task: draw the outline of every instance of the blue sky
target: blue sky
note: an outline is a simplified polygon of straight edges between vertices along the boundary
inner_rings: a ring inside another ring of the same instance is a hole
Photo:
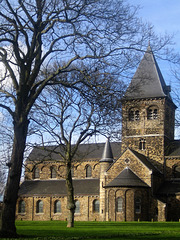
[[[176,37],[174,38],[177,42],[176,48],[177,47],[180,51],[180,0],[126,0],[131,4],[140,6],[139,15],[144,20],[153,24],[154,28],[157,33],[166,33],[164,32],[170,33],[174,33]]]
[[[173,46],[174,50],[180,54],[180,0],[126,0],[128,4],[135,5],[139,5],[140,9],[139,10],[139,16],[143,21],[151,23],[154,27],[154,29],[155,33],[160,34],[174,34],[173,42],[175,43]],[[175,85],[175,80],[171,72],[171,68],[169,64],[164,62],[160,62],[157,58],[157,61],[160,67],[162,73],[164,77],[166,83],[172,85],[172,89],[173,89],[173,85]]]

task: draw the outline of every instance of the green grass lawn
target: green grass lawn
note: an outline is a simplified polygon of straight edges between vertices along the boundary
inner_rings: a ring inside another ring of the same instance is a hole
[[[41,222],[33,221],[35,222],[27,221],[17,221],[16,224],[17,228],[17,232],[20,236],[19,240],[20,239],[51,240],[88,240],[118,240],[116,239],[125,240],[149,240],[153,239],[162,240],[180,240],[180,222],[75,222],[75,228],[66,228],[66,222],[56,221],[45,221]]]
[[[119,239],[122,240],[149,240],[153,239],[162,240],[180,240],[180,222],[75,222],[75,227],[70,229],[71,228],[66,228],[66,222],[58,221],[32,221],[16,221],[17,233],[21,236],[20,239],[53,240],[90,240],[110,240],[108,239],[115,240]]]

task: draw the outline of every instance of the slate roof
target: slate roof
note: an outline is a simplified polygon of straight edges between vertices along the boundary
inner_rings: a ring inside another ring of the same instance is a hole
[[[159,189],[158,191],[158,195],[164,196],[173,195],[180,195],[180,178],[179,180],[175,179],[177,180],[165,181],[163,184]]]
[[[170,87],[166,86],[165,82],[158,65],[156,61],[150,46],[149,45],[139,65],[125,94],[124,99],[124,100],[137,99],[148,98],[167,97],[171,99],[169,92],[170,92]]]
[[[31,161],[54,160],[54,161],[58,160],[62,160],[61,156],[60,156],[59,152],[63,153],[64,151],[63,146],[47,146],[43,147],[34,147],[29,156],[27,160],[27,161]],[[90,144],[80,144],[77,152],[74,159],[75,160],[83,161],[84,160],[100,160],[102,157],[103,152],[105,145],[105,143],[94,143]],[[121,150],[121,142],[111,142],[111,146],[114,157],[114,159],[116,159],[120,156]]]
[[[20,186],[20,188],[18,194],[22,196],[66,196],[67,194],[66,189],[65,180],[28,180],[23,182]],[[74,190],[74,194],[77,195],[99,195],[99,179],[74,179],[73,182]]]
[[[128,168],[125,168],[119,175],[108,184],[105,186],[106,188],[111,187],[149,187],[146,183],[142,181],[139,177]]]

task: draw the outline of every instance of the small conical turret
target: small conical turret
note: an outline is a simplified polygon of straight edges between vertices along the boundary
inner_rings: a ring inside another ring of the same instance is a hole
[[[107,173],[107,170],[113,162],[113,156],[111,146],[109,140],[108,138],[105,144],[103,154],[101,160],[99,161],[100,163],[100,221],[105,221],[106,219],[106,209],[105,205],[106,197],[106,192],[104,187],[106,183],[106,179],[105,177]]]
[[[105,162],[112,163],[113,161],[113,156],[111,146],[108,138],[107,141],[106,141],[102,157],[100,161],[101,162]]]

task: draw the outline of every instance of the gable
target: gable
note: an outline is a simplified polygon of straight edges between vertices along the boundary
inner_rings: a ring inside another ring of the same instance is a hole
[[[115,162],[111,166],[107,171],[107,181],[106,183],[108,184],[120,174],[124,169],[128,167],[129,168],[144,182],[149,186],[151,186],[151,176],[152,172],[158,171],[148,160],[145,156],[132,150],[128,148],[129,149],[126,149],[119,159]]]
[[[106,188],[111,187],[148,187],[148,185],[144,182],[133,172],[127,167],[119,174],[119,175],[108,184],[104,187]]]

